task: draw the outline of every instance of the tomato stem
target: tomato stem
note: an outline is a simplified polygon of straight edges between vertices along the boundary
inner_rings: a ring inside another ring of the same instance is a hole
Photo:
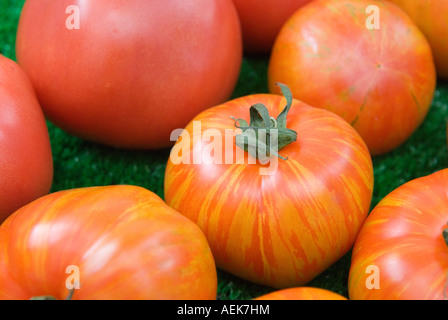
[[[72,298],[75,292],[75,289],[74,288],[70,290],[68,295],[65,300],[72,300]]]
[[[290,90],[285,84],[277,83],[286,99],[287,103],[283,110],[276,119],[269,115],[269,112],[265,105],[259,103],[251,106],[249,110],[250,116],[250,121],[249,125],[244,119],[236,119],[232,117],[235,122],[235,127],[241,129],[242,133],[236,136],[236,145],[250,154],[254,157],[260,160],[267,160],[271,155],[276,156],[284,160],[288,159],[278,154],[278,151],[282,149],[291,143],[297,141],[297,133],[293,130],[286,128],[286,118],[292,104],[293,98]]]

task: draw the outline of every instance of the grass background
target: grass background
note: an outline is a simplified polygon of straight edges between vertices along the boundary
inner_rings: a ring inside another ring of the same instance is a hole
[[[54,159],[54,182],[51,192],[73,188],[117,184],[128,184],[142,186],[163,197],[163,181],[165,168],[170,150],[146,151],[125,151],[94,144],[69,135],[48,122],[48,124]],[[375,185],[372,203],[372,208],[386,195],[395,188],[408,181],[448,167],[448,159],[446,135],[446,120],[448,112],[448,81],[439,80],[433,103],[429,113],[423,124],[405,144],[386,155],[373,158]],[[248,94],[268,92],[267,83],[267,75],[268,57],[255,57],[245,56],[243,62],[240,76],[232,98],[243,96]],[[15,36],[19,17],[24,0],[0,0],[0,53],[15,60]],[[218,270],[219,283],[218,292],[218,299],[251,299],[274,289],[253,284]],[[327,289],[348,297],[347,285],[351,252],[350,252],[307,285]]]

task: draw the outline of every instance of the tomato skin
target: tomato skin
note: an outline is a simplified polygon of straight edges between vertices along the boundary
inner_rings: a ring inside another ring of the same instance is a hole
[[[373,186],[373,178],[371,158],[364,143],[355,130],[339,117],[325,110],[310,107],[299,101],[294,101],[288,116],[287,126],[298,133],[298,139],[278,152],[289,160],[279,160],[277,171],[271,175],[260,175],[261,164],[249,164],[250,156],[244,152],[244,164],[236,164],[241,158],[235,158],[234,164],[211,162],[205,157],[201,164],[174,163],[171,156],[168,162],[165,177],[165,199],[168,204],[200,226],[207,238],[219,268],[250,281],[276,288],[304,285],[344,255],[351,247],[369,209]],[[205,134],[206,130],[217,130],[233,143],[222,142],[222,155],[237,154],[234,138],[230,132],[235,129],[233,117],[248,120],[249,107],[257,103],[265,104],[271,116],[276,117],[286,104],[283,96],[259,94],[236,99],[203,112],[193,120],[201,122],[202,138],[195,136],[201,143],[194,144],[191,138],[189,149],[185,152],[195,156],[205,153],[210,144]],[[193,121],[185,128],[192,137],[194,125]],[[172,155],[180,144],[181,140],[173,148]]]
[[[387,195],[371,212],[358,236],[353,250],[352,261],[349,276],[349,298],[355,300],[375,299],[386,300],[425,300],[444,299],[444,291],[448,273],[448,248],[443,238],[442,233],[447,226],[448,216],[448,183],[448,170],[444,169],[430,175],[407,182]],[[379,289],[369,289],[365,286],[369,276],[374,276],[371,269],[368,274],[365,269],[370,265],[378,267],[379,275],[378,279]]]
[[[70,133],[89,140],[117,147],[137,149],[153,149],[166,147],[174,144],[170,140],[171,131],[183,127],[202,110],[227,100],[231,94],[238,78],[242,57],[242,42],[238,16],[231,0],[191,0],[137,1],[103,0],[96,1],[70,0],[55,1],[49,0],[27,0],[22,12],[17,33],[17,59],[31,79],[45,113],[51,121]],[[65,10],[71,4],[80,8],[80,29],[66,29],[66,21],[69,17]]]
[[[425,118],[432,101],[436,83],[436,74],[430,46],[421,32],[403,11],[393,4],[386,2],[376,2],[380,10],[380,30],[368,30],[366,26],[366,8],[373,2],[364,0],[355,1],[351,0],[319,0],[311,3],[291,17],[280,32],[273,49],[269,66],[269,87],[271,92],[278,92],[275,83],[282,82],[290,87],[294,97],[315,107],[327,109],[341,116],[355,128],[365,141],[372,155],[384,154],[394,149],[408,139]]]
[[[294,12],[312,0],[279,0],[275,1],[265,0],[233,0],[239,15],[242,29],[244,44],[244,49],[247,53],[256,54],[265,54],[270,53],[276,37],[282,26]]]
[[[48,195],[18,210],[0,226],[0,299],[28,299],[32,297],[50,295],[58,299],[64,299],[68,295],[66,267],[74,265],[79,267],[81,288],[74,291],[73,300],[158,299],[216,299],[217,281],[216,270],[211,252],[204,236],[197,226],[169,207],[157,196],[148,190],[133,186],[109,186],[67,190]]]
[[[448,78],[448,25],[447,21],[448,13],[448,0],[417,0],[413,1],[401,0],[387,0],[394,3],[404,10],[420,28],[427,38],[431,46],[433,52],[438,75],[439,77]]]
[[[309,287],[297,287],[295,288],[290,288],[276,291],[266,294],[253,300],[347,300],[346,298],[336,293],[324,289]]]
[[[53,165],[52,154],[48,132],[44,116],[28,78],[17,64],[4,56],[0,55],[0,179],[0,223],[20,207],[48,193],[52,185],[53,173]]]

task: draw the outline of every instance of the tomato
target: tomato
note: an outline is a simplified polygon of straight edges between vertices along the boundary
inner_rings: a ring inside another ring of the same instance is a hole
[[[51,147],[45,119],[29,80],[19,66],[14,62],[0,55],[0,179],[0,223],[16,210],[39,197],[48,193],[52,185],[53,173],[53,164]]]
[[[354,246],[349,278],[349,299],[413,300],[436,299],[445,299],[448,276],[448,232],[444,235],[448,220],[448,170],[445,169],[424,177],[418,178],[404,184],[385,197],[373,210],[366,221]]]
[[[289,113],[286,129],[284,115],[285,100],[282,96],[267,94],[255,94],[233,100],[205,111],[193,119],[172,149],[165,176],[165,201],[172,207],[199,225],[208,239],[218,267],[228,272],[250,281],[276,288],[283,288],[305,284],[340,258],[350,249],[369,209],[373,185],[372,161],[364,142],[354,129],[339,117],[327,111],[309,106],[299,101],[288,98]],[[278,118],[269,120],[279,127],[278,149],[279,160],[274,156],[275,148],[265,157],[257,157],[262,154],[263,144],[259,144],[256,152],[240,143],[249,130],[236,129],[235,125],[246,127],[250,108],[251,126],[255,125],[252,120],[259,109],[263,114],[262,128],[269,119],[267,113]],[[292,137],[289,144],[282,145],[293,131],[297,140]],[[238,119],[237,124],[231,117]]]
[[[266,294],[253,300],[347,300],[346,298],[338,294],[328,290],[324,289],[309,287],[298,287],[294,288],[290,288],[276,291]]]
[[[132,186],[107,186],[62,191],[45,196],[20,209],[7,219],[0,227],[0,299],[27,299],[48,296],[64,300],[71,291],[73,299],[93,300],[142,299],[216,299],[217,287],[217,278],[215,264],[205,237],[197,226],[168,206],[155,194],[143,188]],[[79,289],[73,287],[79,283]]]
[[[97,142],[117,147],[137,149],[149,149],[166,147],[173,144],[170,140],[171,131],[183,127],[202,110],[227,100],[231,94],[238,78],[242,57],[242,44],[240,26],[237,13],[231,0],[178,0],[144,1],[98,0],[93,1],[73,0],[28,0],[25,4],[20,19],[17,36],[17,59],[31,79],[45,113],[52,122],[74,135]]]
[[[283,27],[274,45],[269,66],[269,86],[271,92],[277,92],[274,82],[281,82],[291,87],[294,97],[315,107],[327,109],[341,116],[355,128],[365,141],[372,155],[383,154],[395,148],[407,140],[424,119],[430,107],[436,84],[436,74],[430,46],[422,33],[404,12],[389,2],[377,2],[380,19],[374,19],[376,14],[365,11],[373,2],[366,0],[318,0],[311,3],[294,14]],[[379,23],[380,29],[367,29],[376,24]]]
[[[405,0],[389,0],[404,9],[412,19],[420,28],[427,38],[431,46],[433,52],[438,75],[441,77],[448,78],[448,25],[447,21],[448,13],[448,0],[415,0],[411,1]]]
[[[280,0],[275,1],[267,0],[233,0],[239,15],[242,29],[244,44],[244,48],[246,52],[254,54],[265,54],[270,53],[276,37],[282,26],[293,13],[304,5],[313,0]]]

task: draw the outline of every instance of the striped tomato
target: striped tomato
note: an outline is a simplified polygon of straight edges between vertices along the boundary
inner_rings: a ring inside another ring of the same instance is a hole
[[[210,249],[200,229],[186,218],[167,206],[159,197],[145,189],[132,186],[110,186],[63,191],[46,196],[18,210],[0,226],[0,299],[28,299],[32,297],[52,296],[57,299],[64,299],[70,291],[73,299],[133,299],[215,299],[217,287],[216,269]],[[80,289],[75,288],[79,281]]]
[[[277,95],[259,94],[239,98],[207,110],[198,115],[188,126],[172,150],[165,177],[165,199],[168,204],[198,224],[207,237],[218,267],[250,281],[278,288],[290,287],[307,283],[341,257],[350,249],[369,209],[373,185],[372,162],[366,145],[354,129],[339,117],[325,110],[311,107],[297,100],[293,101],[286,88],[282,87],[288,99]],[[256,152],[241,140],[252,141],[248,127],[256,128],[259,141],[264,127],[278,127],[278,158],[274,149],[271,157],[256,159],[263,151],[263,143],[257,144]],[[289,108],[289,115],[286,129],[286,115]],[[251,114],[250,125],[245,121]],[[267,114],[278,116],[276,120]]]
[[[448,269],[448,232],[443,230],[447,229],[448,215],[448,168],[427,176],[413,180],[399,187],[384,198],[371,213],[361,231],[354,247],[351,267],[349,277],[349,295],[351,299],[403,299],[407,300],[442,299],[446,297]]]
[[[290,288],[276,291],[266,294],[253,300],[347,300],[346,298],[338,294],[328,290],[324,289],[309,287],[298,287],[294,288]]]
[[[430,107],[436,84],[436,73],[430,46],[423,34],[411,19],[398,7],[388,2],[377,2],[366,0],[318,0],[312,2],[295,13],[284,25],[275,42],[269,64],[269,88],[272,93],[278,92],[274,84],[279,81],[289,85],[295,97],[315,107],[327,109],[341,116],[355,128],[367,144],[372,155],[384,154],[404,143],[423,121]],[[372,4],[376,4],[379,11],[369,11]]]

